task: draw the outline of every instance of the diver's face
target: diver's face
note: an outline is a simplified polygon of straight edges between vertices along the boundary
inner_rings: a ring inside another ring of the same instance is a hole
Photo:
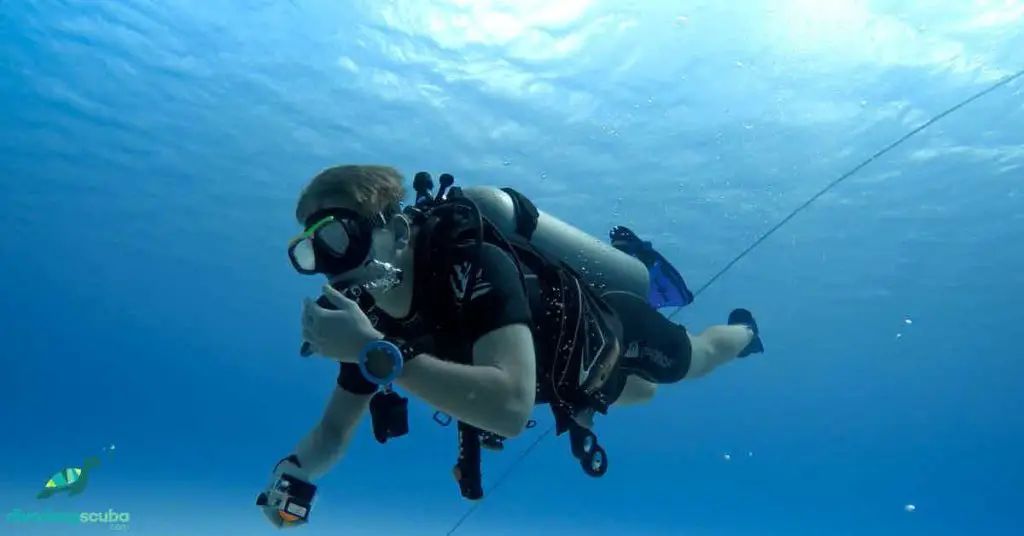
[[[383,263],[392,263],[397,256],[399,248],[394,234],[389,228],[385,227],[386,228],[374,229],[371,234],[371,258]]]
[[[409,221],[405,216],[398,214],[385,221],[377,220],[365,238],[370,242],[368,250],[364,257],[355,261],[359,265],[343,272],[324,273],[330,282],[349,287],[366,284],[387,275],[387,269],[384,265],[396,266],[403,251],[408,247],[410,231]],[[318,213],[329,213],[334,210],[345,211],[356,210],[350,203],[326,201],[313,208],[307,216]]]

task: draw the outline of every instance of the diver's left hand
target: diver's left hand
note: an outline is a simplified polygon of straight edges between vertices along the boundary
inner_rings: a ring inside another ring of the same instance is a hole
[[[367,344],[373,341],[382,339],[383,335],[374,328],[370,320],[354,301],[348,298],[329,285],[323,287],[323,295],[336,309],[326,309],[316,304],[314,300],[306,299],[303,304],[302,325],[302,339],[310,344],[314,353],[342,362],[356,363],[360,353]]]

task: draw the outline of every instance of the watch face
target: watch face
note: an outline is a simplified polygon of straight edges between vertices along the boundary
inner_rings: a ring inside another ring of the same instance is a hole
[[[393,351],[387,345],[382,345],[366,351],[366,355],[367,361],[371,363],[379,363],[390,362]]]

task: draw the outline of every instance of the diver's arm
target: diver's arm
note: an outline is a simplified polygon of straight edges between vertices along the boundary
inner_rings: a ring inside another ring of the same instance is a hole
[[[441,360],[432,355],[420,354],[406,364],[403,374],[397,379],[397,383],[437,409],[471,425],[510,438],[520,435],[534,407],[536,383],[536,364],[532,335],[528,327],[520,323],[499,328],[483,335],[473,345],[474,365],[470,366]]]
[[[372,394],[360,394],[349,392],[340,386],[335,389],[319,422],[307,436],[297,446],[295,453],[303,469],[308,472],[310,478],[317,478],[325,473],[340,459],[353,436],[359,422],[367,409]]]

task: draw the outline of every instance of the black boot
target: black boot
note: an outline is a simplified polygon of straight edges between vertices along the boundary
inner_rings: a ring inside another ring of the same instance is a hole
[[[729,314],[728,321],[728,325],[743,325],[751,329],[754,335],[751,341],[738,355],[739,358],[743,358],[753,354],[762,353],[764,349],[757,324],[751,312],[745,309],[735,309]]]

